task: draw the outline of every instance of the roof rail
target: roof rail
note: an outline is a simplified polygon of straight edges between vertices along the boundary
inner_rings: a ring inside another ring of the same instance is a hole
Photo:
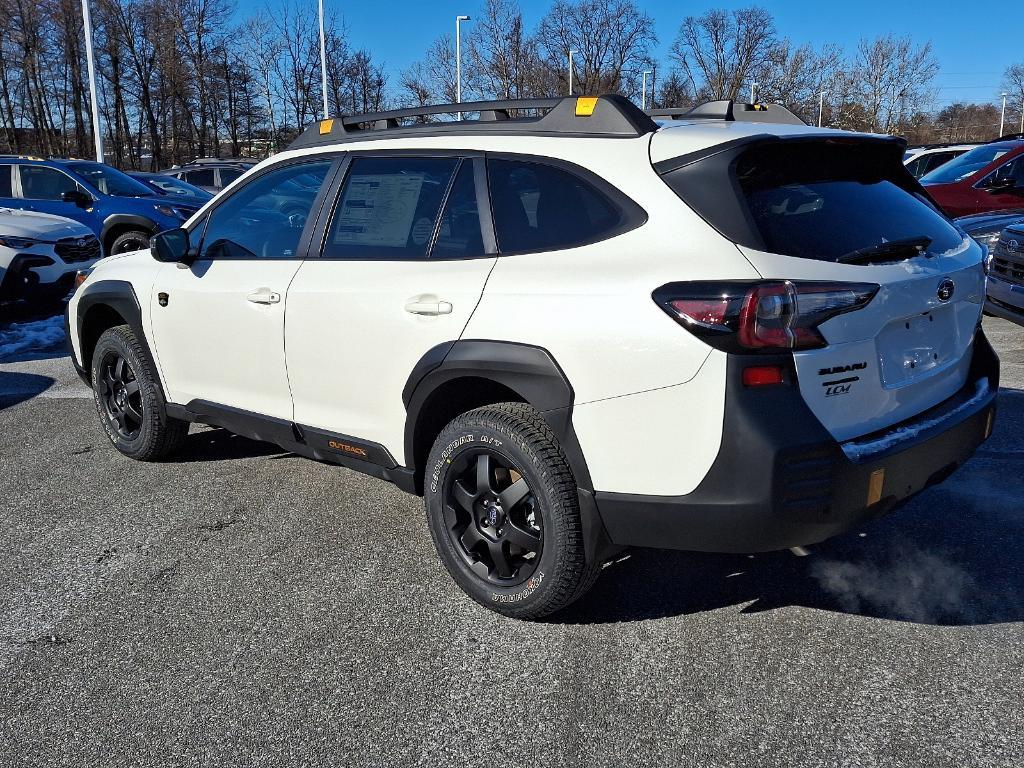
[[[310,124],[287,149],[296,149],[328,145],[349,141],[368,140],[399,134],[441,133],[446,134],[520,133],[529,134],[615,137],[622,138],[637,137],[656,130],[657,126],[648,116],[629,100],[621,95],[610,94],[597,97],[563,97],[450,103],[343,116]],[[478,114],[480,118],[432,122],[402,123],[409,120],[454,113]],[[525,111],[542,113],[538,115],[523,116],[511,114]]]
[[[648,110],[647,114],[653,118],[659,117],[674,120],[701,120],[705,119],[742,122],[775,123],[806,125],[806,123],[784,106],[773,103],[738,103],[731,100],[718,100],[704,103],[690,108],[663,108]]]
[[[246,158],[226,158],[203,157],[196,158],[188,165],[219,164],[233,165],[242,164],[255,164],[259,162],[258,160]]]
[[[994,139],[985,143],[993,143],[1003,141],[1016,140],[1020,140],[1024,139],[1024,133],[1015,133],[1011,134],[1007,134]]]

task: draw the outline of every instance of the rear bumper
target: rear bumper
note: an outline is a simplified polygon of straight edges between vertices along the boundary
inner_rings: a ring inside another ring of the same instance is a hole
[[[999,374],[999,361],[980,328],[974,342],[970,374],[963,390],[945,403],[879,434],[842,444],[833,439],[805,404],[795,385],[759,390],[745,389],[740,382],[740,360],[730,358],[722,443],[717,459],[702,483],[691,493],[677,498],[596,492],[595,499],[610,539],[614,544],[716,552],[759,552],[817,543],[888,511],[930,485],[941,482],[967,460],[992,431]]]
[[[1024,286],[1001,279],[990,274],[987,283],[987,296],[984,308],[987,313],[1010,321],[1020,325],[1024,325]]]

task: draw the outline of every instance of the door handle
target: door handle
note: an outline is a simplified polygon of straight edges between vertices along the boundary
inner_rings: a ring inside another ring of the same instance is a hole
[[[434,296],[423,295],[409,300],[405,305],[405,311],[413,314],[433,316],[449,314],[453,311],[453,305],[449,302],[441,300]]]
[[[278,293],[265,288],[261,288],[254,292],[247,295],[247,300],[252,303],[268,305],[281,302],[281,295]]]

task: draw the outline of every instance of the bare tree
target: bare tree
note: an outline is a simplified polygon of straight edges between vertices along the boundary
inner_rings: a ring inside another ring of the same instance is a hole
[[[909,37],[901,38],[888,35],[870,40],[860,40],[850,76],[852,96],[863,111],[862,118],[850,127],[872,132],[895,133],[914,114],[923,110],[934,96],[930,86],[940,67],[932,52],[931,42],[916,47]]]
[[[463,69],[463,75],[469,91],[476,97],[484,99],[513,99],[539,95],[543,88],[542,68],[536,40],[527,33],[519,6],[512,0],[487,0],[482,13],[478,15],[466,42],[466,65]]]
[[[1013,124],[1018,126],[1020,131],[1024,131],[1024,63],[1018,63],[1007,68],[1004,73],[1001,91],[1007,93],[1007,120],[1012,114]]]
[[[690,88],[699,100],[740,99],[742,91],[753,81],[755,73],[768,68],[771,54],[776,48],[776,37],[774,21],[770,13],[759,6],[729,11],[718,9],[711,10],[698,17],[686,17],[670,50],[670,55],[678,69],[688,79]]]
[[[576,92],[593,94],[616,92],[631,96],[639,96],[643,70],[652,68],[650,49],[657,41],[652,19],[631,0],[556,0],[541,22],[537,34],[537,40],[553,80],[560,84],[559,93],[567,84],[569,51],[574,51],[574,75]]]
[[[783,39],[773,45],[759,65],[750,73],[757,86],[757,100],[778,103],[788,108],[809,123],[816,123],[819,106],[819,94],[831,92],[836,81],[843,69],[842,52],[837,46],[827,45],[820,51],[815,51],[808,43],[797,47],[788,39]]]

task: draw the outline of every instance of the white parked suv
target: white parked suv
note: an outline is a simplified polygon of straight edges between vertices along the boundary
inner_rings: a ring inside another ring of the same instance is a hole
[[[903,165],[899,139],[808,128],[780,107],[722,102],[705,105],[662,127],[621,96],[461,104],[479,120],[406,124],[402,121],[456,110],[449,105],[324,120],[310,128],[286,151],[251,169],[179,229],[156,236],[152,250],[106,258],[77,291],[67,310],[75,365],[93,388],[101,423],[118,451],[151,461],[183,446],[190,421],[209,424],[382,478],[424,498],[429,527],[444,566],[471,597],[507,615],[536,618],[565,606],[588,590],[602,566],[629,545],[730,552],[767,551],[816,543],[888,511],[961,465],[992,430],[999,365],[979,326],[986,289],[981,247],[950,224]]]
[[[0,301],[21,299],[43,301],[63,299],[71,290],[76,273],[93,265],[101,255],[100,243],[91,230],[78,222],[64,217],[42,213],[0,207]]]

